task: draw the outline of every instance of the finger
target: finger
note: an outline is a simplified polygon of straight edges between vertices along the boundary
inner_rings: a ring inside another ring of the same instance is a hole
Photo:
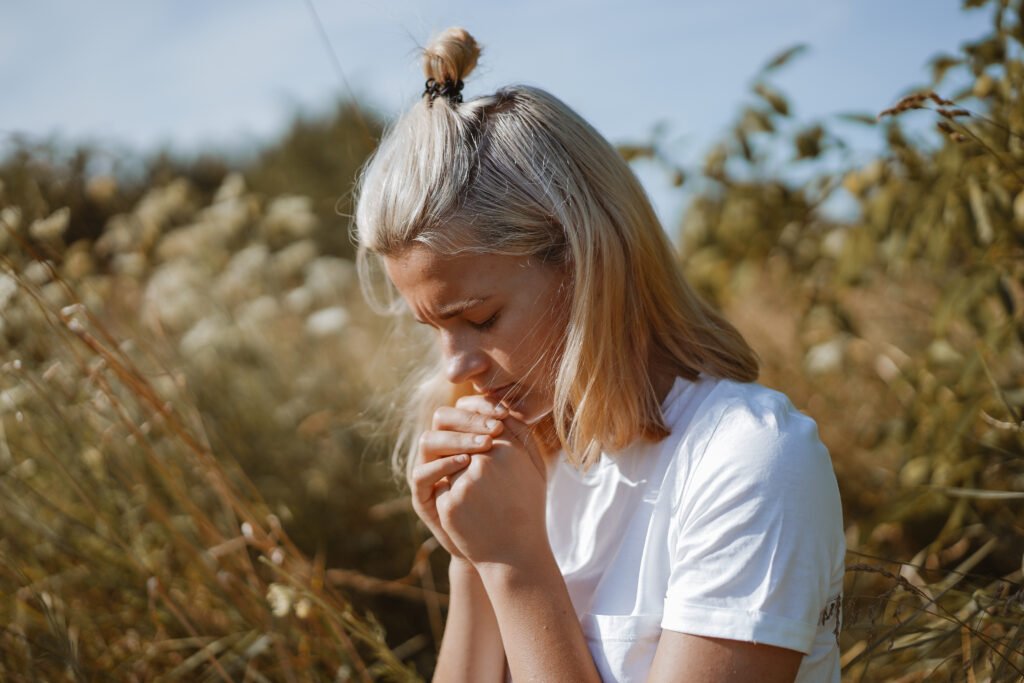
[[[420,462],[429,462],[443,457],[467,453],[476,453],[488,451],[493,444],[492,436],[480,434],[470,434],[459,432],[430,430],[422,433],[419,442]]]
[[[546,478],[547,466],[542,453],[542,449],[532,428],[519,420],[509,417],[503,421],[506,427],[505,438],[515,442],[526,450],[539,472]]]
[[[432,426],[433,430],[444,430],[482,434],[496,435],[502,431],[503,427],[500,420],[488,413],[482,413],[456,407],[443,407],[437,409],[434,414]]]
[[[445,478],[449,487],[454,487],[459,479],[465,475],[466,475],[469,470],[468,464],[467,466],[453,473]],[[472,456],[470,456],[470,464],[472,461]]]
[[[420,503],[426,503],[434,493],[436,485],[446,477],[466,467],[470,460],[470,456],[466,454],[442,458],[434,461],[418,465],[413,469],[411,479],[413,494]]]
[[[508,415],[508,407],[500,402],[493,401],[481,395],[470,395],[459,398],[456,402],[455,406],[462,409],[496,417],[500,419]]]

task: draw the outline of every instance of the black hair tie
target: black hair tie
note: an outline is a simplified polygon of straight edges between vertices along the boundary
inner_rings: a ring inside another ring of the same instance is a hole
[[[464,101],[461,92],[465,83],[460,79],[454,83],[451,79],[445,79],[442,84],[432,78],[426,81],[425,86],[424,95],[429,97],[430,102],[433,102],[435,98],[439,95],[446,97],[451,104],[460,104]]]

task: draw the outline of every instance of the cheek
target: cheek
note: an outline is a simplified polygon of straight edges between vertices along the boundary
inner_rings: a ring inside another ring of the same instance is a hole
[[[543,324],[545,332],[544,337],[547,348],[553,353],[560,355],[565,339],[568,326],[568,312],[563,302],[558,302],[546,310]]]
[[[566,326],[563,318],[549,312],[538,326],[537,332],[533,337],[530,344],[533,356],[532,363],[542,361],[543,371],[546,375],[552,373],[562,358]]]
[[[544,359],[543,365],[551,365],[553,335],[550,329],[543,326],[544,321],[532,320],[527,324],[514,324],[520,321],[507,320],[508,327],[492,337],[488,354],[493,361],[512,375],[523,377],[530,375],[536,375],[541,365],[540,361]]]

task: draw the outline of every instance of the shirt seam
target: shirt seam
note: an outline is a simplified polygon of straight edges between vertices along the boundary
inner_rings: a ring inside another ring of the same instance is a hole
[[[679,516],[683,503],[687,498],[687,492],[691,482],[693,473],[703,460],[707,450],[714,439],[721,424],[729,410],[729,406],[725,405],[722,409],[709,436],[705,441],[700,451],[699,456],[693,458],[690,466],[687,470],[686,480],[682,484],[678,491],[678,495],[673,502],[672,511],[672,519],[679,523]],[[721,385],[721,383],[712,390],[716,392]],[[705,401],[709,399],[710,395],[705,398]]]
[[[813,652],[819,626],[817,622],[811,622],[775,615],[754,609],[741,609],[684,602],[672,602],[672,610],[665,610],[662,619],[662,629],[697,635],[745,640],[796,649],[806,654]],[[736,617],[726,623],[720,617]]]

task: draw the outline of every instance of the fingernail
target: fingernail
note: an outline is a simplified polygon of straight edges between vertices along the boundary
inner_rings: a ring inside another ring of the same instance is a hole
[[[486,427],[490,430],[496,429],[500,423],[496,420],[492,419],[488,419],[486,422]]]
[[[464,464],[469,461],[469,456],[466,454],[463,454],[456,456],[456,462],[460,464]]]
[[[487,440],[487,437],[483,435],[479,435],[474,437],[474,439],[473,439],[476,444],[481,445],[485,444]]]

